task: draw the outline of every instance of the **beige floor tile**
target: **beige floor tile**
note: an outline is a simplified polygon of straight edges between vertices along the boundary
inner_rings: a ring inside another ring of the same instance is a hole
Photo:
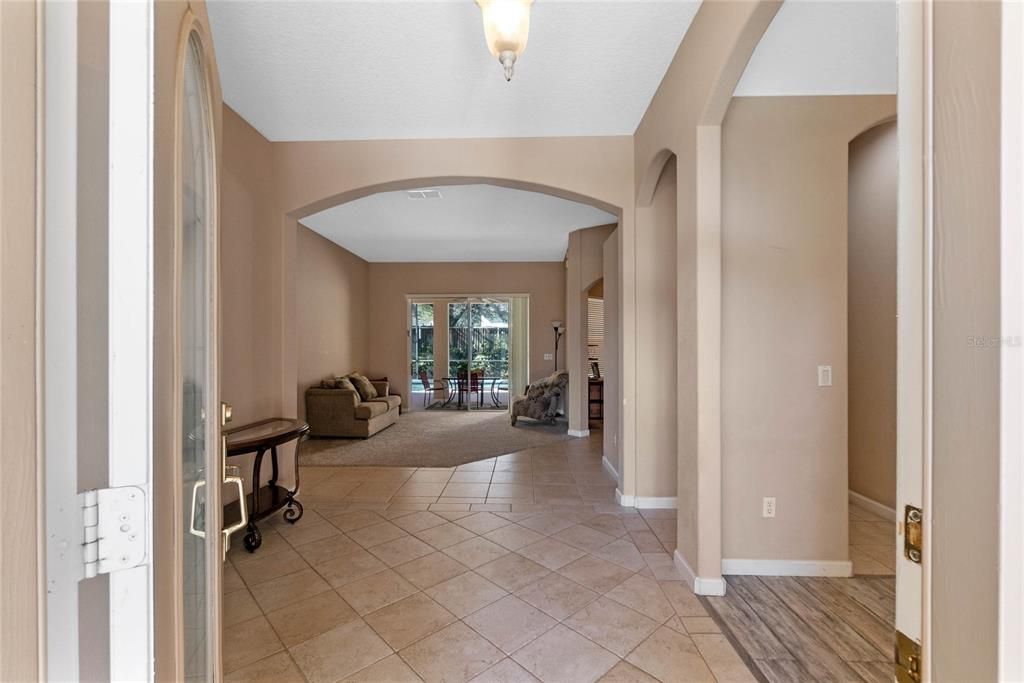
[[[467,572],[425,590],[428,595],[458,617],[462,618],[494,602],[508,594],[503,589],[473,572]]]
[[[472,506],[486,503],[486,497],[442,497],[438,499],[438,503],[442,503],[468,505],[471,512],[475,512]]]
[[[349,553],[362,550],[360,546],[346,536],[339,534],[301,545],[296,547],[296,552],[311,565],[315,566]]]
[[[560,574],[600,594],[606,593],[630,577],[632,572],[620,566],[593,556],[587,555],[566,565],[558,570]]]
[[[589,527],[616,538],[623,536],[628,532],[621,519],[617,516],[613,514],[601,514],[586,521],[584,524]]]
[[[333,525],[325,521],[309,524],[304,524],[305,520],[302,520],[295,525],[279,526],[279,532],[292,547],[300,546],[307,543],[334,536],[341,535],[341,532]]]
[[[361,620],[357,619],[290,648],[290,653],[310,683],[332,683],[343,679],[392,654],[392,649]]]
[[[564,619],[577,611],[597,598],[597,594],[562,576],[553,573],[544,578],[519,590],[516,594],[519,598],[559,620]]]
[[[541,540],[545,537],[536,532],[516,524],[510,524],[499,529],[484,534],[484,537],[510,550],[515,550]]]
[[[545,535],[551,535],[570,527],[574,525],[573,521],[568,519],[564,516],[553,514],[538,514],[520,522],[520,525]]]
[[[627,661],[662,681],[704,681],[714,683],[715,679],[696,646],[689,637],[666,627],[661,627],[626,657]]]
[[[496,462],[496,458],[488,458],[486,459],[460,465],[456,468],[456,471],[493,471]]]
[[[557,622],[536,608],[513,596],[509,595],[465,618],[464,622],[505,652],[510,654],[554,626]]]
[[[573,485],[575,482],[570,472],[553,471],[541,469],[534,472],[534,483],[541,485]]]
[[[444,549],[443,552],[467,567],[474,568],[492,561],[508,553],[507,549],[482,537],[476,537]]]
[[[435,499],[440,496],[446,485],[442,482],[435,483],[417,482],[408,482],[395,492],[394,499],[399,500],[409,498],[431,498]]]
[[[454,473],[451,477],[448,483],[490,483],[492,475],[490,470],[481,471],[461,470]]]
[[[681,617],[706,617],[707,613],[699,599],[692,591],[687,583],[679,581],[660,581],[659,585],[677,615]]]
[[[386,565],[368,552],[360,548],[360,549],[316,566],[316,570],[331,586],[336,588],[386,569]]]
[[[225,629],[223,635],[223,668],[226,674],[264,658],[268,655],[282,650],[283,646],[270,624],[263,616],[259,616]]]
[[[346,533],[350,538],[363,547],[367,549],[408,535],[406,532],[391,522],[386,521],[369,527],[365,527]]]
[[[434,548],[419,539],[412,536],[407,536],[370,548],[369,552],[389,566],[393,567],[430,554],[434,552]]]
[[[503,517],[490,512],[478,512],[478,513],[456,520],[456,524],[477,534],[485,534],[508,525],[512,523]]]
[[[634,575],[608,593],[607,597],[635,610],[661,623],[667,620],[676,614],[658,583],[654,580]]]
[[[597,680],[614,666],[619,660],[616,656],[563,625],[558,625],[521,649],[512,656],[514,660],[545,683],[591,683]]]
[[[500,462],[496,464],[495,473],[500,472],[507,472],[511,471],[518,472],[531,472],[533,468],[531,462]]]
[[[488,503],[483,503],[471,504],[471,511],[478,512],[509,512],[513,503],[532,501],[532,499],[520,499],[488,498]]]
[[[293,602],[321,593],[330,589],[330,585],[312,569],[307,568],[299,572],[283,576],[257,585],[252,588],[253,596],[263,611],[268,612]]]
[[[332,590],[286,605],[265,615],[284,644],[290,647],[358,618],[356,612],[340,597]]]
[[[456,620],[453,615],[423,593],[417,593],[365,616],[365,620],[393,649],[398,650],[441,629]]]
[[[222,586],[222,594],[225,594],[246,588],[245,583],[234,567],[231,563],[226,562],[222,564],[223,570],[221,586]]]
[[[519,549],[518,553],[552,570],[556,570],[584,556],[586,553],[574,547],[551,538],[547,538]]]
[[[338,593],[362,616],[398,601],[416,592],[417,588],[392,570],[388,569],[337,588]]]
[[[533,476],[532,471],[495,471],[491,479],[491,484],[528,484],[532,485],[533,481]]]
[[[262,540],[260,548],[253,553],[246,550],[239,535],[235,536],[227,554],[228,559],[236,565],[244,562],[263,559],[275,554],[288,550],[292,547],[275,528],[263,528],[261,532]]]
[[[691,638],[717,681],[721,683],[754,683],[756,679],[733,647],[723,635],[717,634],[693,634]]]
[[[648,567],[639,551],[633,543],[625,538],[621,538],[605,546],[592,554],[596,556],[614,563],[632,571],[640,571]]]
[[[721,632],[720,628],[716,622],[710,617],[680,617],[683,627],[688,634],[715,634]]]
[[[397,572],[420,589],[426,589],[468,571],[468,568],[441,552],[435,552],[431,554],[401,565],[394,567]]]
[[[605,676],[600,679],[600,683],[659,683],[657,680],[629,663],[621,660],[616,666],[611,669]]]
[[[441,525],[446,523],[445,519],[433,513],[426,511],[419,511],[398,518],[393,520],[394,524],[409,533],[413,534],[423,530]]]
[[[645,519],[638,513],[628,513],[620,517],[625,527],[630,531],[651,531]]]
[[[476,498],[485,499],[489,487],[488,483],[481,482],[479,483],[448,483],[445,487],[442,493],[442,497],[447,498]]]
[[[308,568],[307,563],[292,549],[267,556],[256,555],[253,559],[235,563],[235,568],[247,585],[251,588],[256,585]]]
[[[641,553],[661,552],[664,549],[662,543],[654,533],[650,531],[632,531],[628,533],[628,537],[634,544]]]
[[[402,486],[404,482],[397,482],[383,481],[381,482],[367,482],[361,484],[346,495],[345,500],[354,501],[367,501],[371,502],[386,501],[393,497]]]
[[[668,553],[662,552],[655,552],[653,553],[642,553],[643,558],[657,580],[662,581],[681,581],[682,577],[675,565],[673,559]]]
[[[305,679],[287,652],[283,651],[259,660],[251,664],[226,675],[223,680],[239,683],[305,683]]]
[[[491,483],[487,496],[489,500],[506,498],[526,500],[533,500],[533,488],[532,484],[512,483]]]
[[[616,538],[602,532],[595,530],[583,525],[576,525],[558,532],[551,537],[587,552],[594,552],[616,540]]]
[[[447,482],[455,471],[454,468],[423,468],[416,470],[408,481],[436,483],[441,482]]]
[[[253,618],[262,614],[259,606],[253,598],[249,590],[244,588],[223,595],[222,604],[222,622],[225,627],[231,626]]]
[[[421,683],[422,679],[395,653],[344,679],[344,683]]]
[[[439,549],[443,549],[471,539],[475,537],[474,533],[452,522],[445,523],[416,533],[416,537],[424,541],[433,547]]]
[[[508,657],[471,680],[471,683],[539,683],[538,679],[524,669],[513,660]]]
[[[624,657],[658,628],[658,623],[635,611],[607,598],[600,598],[586,606],[564,621],[566,625],[621,657]]]
[[[393,520],[400,517],[415,511],[427,511],[430,503],[436,502],[434,497],[421,498],[394,499],[381,514],[388,520]],[[401,502],[393,502],[397,500]]]
[[[457,622],[419,641],[400,651],[400,655],[412,669],[427,682],[442,681],[446,683],[462,683],[469,680],[498,662],[505,656],[495,647],[463,623]]]
[[[551,572],[546,567],[515,553],[510,553],[475,569],[479,574],[506,590],[514,592],[547,576]]]
[[[381,523],[385,519],[372,510],[365,510],[359,509],[345,512],[328,518],[329,522],[346,533],[352,531],[365,527]]]

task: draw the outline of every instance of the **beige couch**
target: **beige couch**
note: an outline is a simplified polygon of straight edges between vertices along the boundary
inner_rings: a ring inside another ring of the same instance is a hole
[[[372,381],[379,397],[363,401],[357,392],[341,389],[311,387],[305,392],[306,420],[310,427],[310,435],[314,437],[342,437],[367,438],[397,422],[400,412],[401,396],[390,395],[388,381]]]

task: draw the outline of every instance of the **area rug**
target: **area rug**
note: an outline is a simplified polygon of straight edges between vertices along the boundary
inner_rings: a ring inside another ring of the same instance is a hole
[[[570,439],[565,422],[549,425],[521,419],[515,428],[510,425],[508,412],[462,412],[422,411],[402,414],[397,423],[368,439],[310,439],[301,445],[299,463],[305,466],[380,466],[451,467],[490,457]]]

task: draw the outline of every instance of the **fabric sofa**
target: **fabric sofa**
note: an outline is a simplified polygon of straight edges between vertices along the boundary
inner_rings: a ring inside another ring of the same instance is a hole
[[[568,372],[563,370],[554,373],[527,386],[525,395],[512,398],[511,425],[515,426],[519,417],[526,417],[554,424],[561,398],[567,389],[569,377]]]
[[[375,380],[370,382],[378,393],[378,397],[363,400],[357,391],[341,388],[310,387],[305,391],[306,420],[310,427],[310,436],[317,437],[367,438],[398,422],[402,397],[390,394],[390,384],[385,380]]]

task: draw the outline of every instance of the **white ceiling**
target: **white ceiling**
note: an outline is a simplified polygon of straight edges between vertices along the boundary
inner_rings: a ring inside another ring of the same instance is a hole
[[[582,228],[616,223],[617,217],[590,206],[540,193],[481,184],[438,187],[442,199],[409,199],[405,191],[379,193],[343,204],[302,219],[302,224],[370,262],[436,262],[561,261],[564,257],[570,232]]]
[[[209,0],[208,7],[225,102],[271,141],[302,140],[632,135],[701,3],[697,0],[626,0],[595,2],[584,0],[536,0],[532,7],[529,42],[509,83],[485,44],[480,10],[472,0],[369,1],[335,0],[309,1]]]
[[[734,93],[738,96],[849,95],[854,94],[896,94],[897,85],[897,0],[823,1],[787,0],[779,10],[756,49]]]

